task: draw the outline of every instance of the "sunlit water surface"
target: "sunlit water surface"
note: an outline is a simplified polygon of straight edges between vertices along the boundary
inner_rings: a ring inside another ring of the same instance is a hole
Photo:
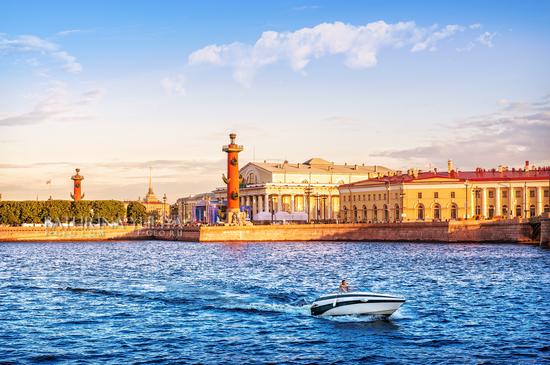
[[[392,243],[320,243],[204,244],[177,242],[120,242],[116,243],[80,243],[0,244],[0,362],[65,362],[118,364],[148,362],[171,363],[361,363],[541,363],[550,362],[550,252],[536,247],[513,245],[460,245]],[[353,288],[402,295],[408,300],[403,307],[387,320],[369,317],[316,318],[309,314],[308,305],[319,295],[333,290],[341,278],[347,278]]]

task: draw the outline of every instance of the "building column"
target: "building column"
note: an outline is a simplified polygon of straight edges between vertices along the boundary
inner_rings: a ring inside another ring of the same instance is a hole
[[[482,217],[483,219],[487,219],[488,214],[487,211],[487,188],[483,187],[485,188],[482,188],[481,205],[481,211]]]
[[[290,203],[291,204],[290,211],[292,213],[294,213],[295,208],[294,203],[295,205],[295,195],[293,194],[291,194]]]
[[[263,200],[264,198],[263,204],[264,202],[264,212],[269,212],[269,197],[267,193],[265,195],[264,193],[264,197]]]
[[[537,189],[537,195],[536,199],[537,199],[536,209],[536,213],[537,215],[541,215],[543,212],[543,190],[542,186],[539,186]]]
[[[277,202],[277,212],[283,211],[282,210],[282,196],[279,192]]]
[[[328,205],[327,218],[329,220],[333,219],[332,218],[332,196],[329,192],[327,202]]]
[[[496,216],[500,216],[502,215],[501,202],[501,191],[500,187],[496,187],[495,192],[495,214]]]
[[[472,188],[470,192],[470,203],[471,201],[470,208],[470,217],[472,218],[475,216],[476,212],[476,207],[477,203],[476,198],[476,189]]]
[[[513,187],[510,187],[509,192],[509,217],[512,218],[514,217],[515,213],[515,192]]]

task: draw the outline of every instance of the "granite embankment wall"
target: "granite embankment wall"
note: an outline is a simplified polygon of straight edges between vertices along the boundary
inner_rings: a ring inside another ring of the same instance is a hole
[[[144,232],[140,235],[142,231],[141,227],[127,226],[122,227],[24,227],[0,227],[0,242],[17,242],[21,241],[25,242],[62,241],[98,241],[136,239],[153,239],[153,233],[148,238],[144,235],[148,232]]]
[[[488,222],[470,221],[427,223],[375,224],[270,225],[240,227],[228,226],[165,228],[146,228],[130,226],[122,227],[97,227],[93,228],[73,227],[66,228],[22,227],[0,227],[0,242],[21,241],[91,241],[126,240],[173,240],[199,242],[250,242],[303,241],[382,241],[457,242],[501,242],[539,244],[549,247],[550,243],[550,218],[541,220],[540,231],[540,239],[534,240],[535,233],[530,223],[517,221],[500,221]]]
[[[498,221],[492,222],[462,221],[458,222],[378,224],[284,225],[262,226],[230,227],[217,226],[213,227],[201,227],[199,241],[204,242],[216,242],[239,241],[243,242],[286,241],[412,241],[435,242],[502,242],[529,243],[538,244],[532,239],[533,231],[531,224],[517,221]]]

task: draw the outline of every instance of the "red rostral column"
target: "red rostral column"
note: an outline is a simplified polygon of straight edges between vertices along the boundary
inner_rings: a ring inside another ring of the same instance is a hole
[[[79,174],[80,170],[79,168],[76,168],[76,175],[72,176],[71,178],[74,182],[74,191],[72,195],[71,193],[71,196],[75,202],[77,202],[81,200],[84,196],[84,194],[81,194],[81,182],[84,178],[83,176]]]
[[[223,147],[223,151],[227,153],[227,172],[228,176],[223,178],[227,185],[227,222],[231,223],[235,221],[239,222],[240,204],[239,185],[240,181],[239,177],[238,154],[239,152],[243,151],[243,146],[235,144],[236,133],[232,133],[229,135],[230,139],[230,144]]]

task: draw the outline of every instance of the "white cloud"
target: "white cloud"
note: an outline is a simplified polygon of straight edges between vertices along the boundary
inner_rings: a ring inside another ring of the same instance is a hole
[[[482,28],[482,24],[478,23],[473,24],[469,25],[469,28],[472,29],[478,29]]]
[[[488,47],[491,48],[493,47],[492,39],[496,36],[496,33],[485,32],[482,34],[476,39],[479,43]]]
[[[406,149],[385,151],[372,155],[376,157],[388,157],[416,164],[426,164],[431,163],[437,166],[444,166],[447,159],[452,158],[462,169],[480,166],[491,168],[502,164],[507,165],[521,164],[524,160],[537,161],[542,164],[549,163],[550,147],[548,140],[550,136],[550,102],[546,100],[532,103],[510,101],[502,98],[498,103],[502,106],[501,110],[492,114],[477,116],[460,121],[446,128],[441,135],[450,135],[450,138],[442,138],[435,139],[424,145]]]
[[[74,121],[87,119],[91,118],[91,114],[86,110],[86,107],[95,103],[103,97],[104,93],[104,89],[95,89],[89,90],[81,94],[76,97],[72,97],[65,83],[53,80],[50,84],[44,96],[40,99],[32,110],[28,112],[7,115],[0,118],[0,126],[17,126],[35,124],[51,121]]]
[[[23,35],[13,38],[9,38],[4,34],[0,33],[0,57],[2,54],[23,53],[33,53],[39,55],[46,55],[57,61],[61,62],[65,70],[71,73],[78,73],[82,70],[82,66],[77,62],[76,58],[65,51],[61,50],[61,47],[57,44],[33,35]],[[32,58],[31,59],[36,63],[36,59]]]
[[[70,29],[72,30],[67,30],[58,32],[57,35],[60,36],[67,36],[73,34],[80,33],[83,31],[79,29]]]
[[[340,22],[322,23],[310,28],[304,28],[291,32],[264,31],[254,44],[248,44],[237,42],[222,45],[212,44],[197,50],[189,55],[188,60],[189,65],[205,64],[232,67],[235,80],[245,85],[250,85],[257,71],[265,66],[279,62],[287,62],[294,71],[303,71],[311,60],[332,55],[342,55],[346,66],[355,70],[377,66],[379,52],[385,48],[397,48],[410,47],[411,52],[418,52],[426,50],[435,51],[440,42],[468,29],[460,25],[432,26],[427,28],[419,27],[413,22],[401,22],[390,24],[383,21],[378,21],[359,26],[356,26]]]
[[[179,75],[172,78],[166,77],[161,80],[161,85],[164,91],[168,95],[174,95],[185,96],[186,92],[184,84],[184,79],[182,75]]]

